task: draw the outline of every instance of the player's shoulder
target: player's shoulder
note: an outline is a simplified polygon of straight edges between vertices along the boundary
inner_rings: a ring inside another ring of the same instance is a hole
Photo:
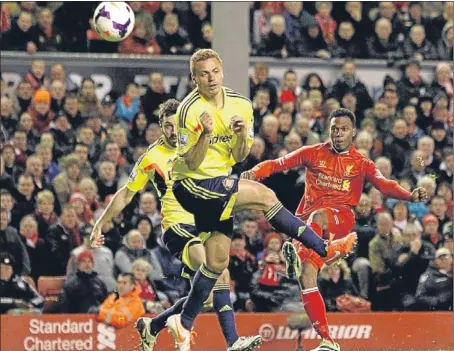
[[[224,87],[226,98],[227,96],[227,99],[236,101],[237,102],[246,106],[250,106],[252,103],[250,99],[238,92],[234,91],[234,90],[227,87]]]
[[[184,127],[186,124],[186,120],[191,111],[194,111],[194,108],[198,108],[197,107],[201,102],[201,96],[197,89],[194,89],[190,94],[185,97],[179,106],[177,110],[178,122],[180,127]]]
[[[165,143],[163,138],[161,135],[161,137],[151,144],[149,146],[146,152],[142,155],[142,159],[145,161],[151,160],[158,154],[162,152],[165,147]]]
[[[303,146],[303,147],[306,151],[319,152],[328,152],[331,150],[331,146],[330,142],[325,142],[323,143],[318,143],[310,145]]]

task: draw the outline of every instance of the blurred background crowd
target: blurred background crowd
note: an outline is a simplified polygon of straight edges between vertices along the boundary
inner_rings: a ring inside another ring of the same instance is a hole
[[[371,301],[373,310],[452,310],[453,190],[454,155],[453,150],[453,3],[387,2],[258,2],[250,3],[251,56],[343,58],[344,62],[334,84],[325,83],[317,71],[301,77],[290,68],[278,79],[270,78],[267,64],[256,64],[250,78],[250,95],[254,108],[256,134],[249,158],[232,168],[235,176],[264,160],[282,156],[303,146],[328,140],[326,120],[332,110],[345,106],[356,114],[358,132],[354,143],[358,150],[374,161],[385,177],[396,180],[406,189],[423,186],[431,198],[425,205],[389,200],[367,183],[355,212],[359,242],[357,252],[339,265],[322,269],[319,286],[329,311],[340,311],[336,299],[344,293]],[[151,72],[145,89],[132,82],[123,93],[115,90],[99,98],[94,81],[88,77],[79,85],[70,79],[64,66],[35,59],[14,92],[8,92],[2,79],[1,112],[0,218],[1,314],[15,308],[34,308],[56,313],[98,313],[105,316],[111,292],[140,299],[143,305],[127,306],[137,313],[161,311],[188,292],[189,284],[181,275],[181,263],[164,248],[161,238],[160,203],[151,185],[136,196],[122,214],[104,226],[105,246],[95,250],[88,246],[92,226],[114,194],[125,182],[136,161],[161,134],[157,114],[158,105],[173,96],[163,85],[163,73]],[[185,55],[210,46],[213,36],[209,2],[129,2],[137,16],[133,34],[118,45],[102,41],[91,27],[90,18],[97,3],[4,2],[1,9],[1,50],[38,51],[112,52],[158,55]],[[231,251],[232,298],[238,311],[303,311],[297,283],[286,278],[280,249],[286,235],[275,233],[261,213],[249,212],[236,215]],[[297,168],[270,177],[263,182],[274,190],[285,206],[294,212],[305,190],[305,170]],[[358,77],[355,58],[383,59],[396,64],[401,78],[383,77],[382,91],[376,96]],[[437,60],[431,81],[421,77],[421,61]]]

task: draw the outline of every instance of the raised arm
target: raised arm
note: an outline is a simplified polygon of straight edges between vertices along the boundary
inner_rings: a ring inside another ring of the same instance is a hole
[[[417,188],[410,192],[405,189],[399,185],[396,181],[385,178],[380,171],[373,162],[369,160],[365,168],[366,175],[366,179],[378,190],[386,196],[394,199],[415,202],[423,202],[427,201],[427,191],[423,188]]]
[[[268,177],[275,173],[280,172],[300,166],[307,166],[309,162],[310,158],[310,148],[306,146],[298,149],[291,153],[277,159],[264,161],[255,166],[252,170],[244,172],[241,176],[241,178],[246,179],[250,179],[254,180]]]

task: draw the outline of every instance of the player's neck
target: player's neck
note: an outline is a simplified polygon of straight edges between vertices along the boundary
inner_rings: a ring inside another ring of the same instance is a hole
[[[207,96],[203,94],[201,94],[206,101],[210,104],[219,109],[223,108],[224,104],[224,90],[222,87],[221,89],[216,95],[212,96]]]

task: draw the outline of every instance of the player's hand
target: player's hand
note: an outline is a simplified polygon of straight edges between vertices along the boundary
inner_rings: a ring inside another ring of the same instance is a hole
[[[100,248],[104,243],[104,235],[102,234],[102,230],[100,225],[99,224],[95,224],[90,237],[90,243],[92,248]]]
[[[235,115],[235,116],[232,117],[231,120],[230,126],[234,133],[238,135],[243,137],[247,137],[247,131],[246,124],[243,118],[240,116]]]
[[[411,194],[411,198],[412,202],[426,202],[428,199],[428,197],[426,189],[420,187],[413,190],[413,191]]]
[[[211,114],[205,111],[202,114],[200,117],[200,122],[202,125],[203,129],[202,134],[207,135],[208,135],[212,134],[213,130],[213,120]]]
[[[243,172],[240,176],[240,179],[255,180],[256,180],[256,176],[254,172],[252,171],[247,171]]]

